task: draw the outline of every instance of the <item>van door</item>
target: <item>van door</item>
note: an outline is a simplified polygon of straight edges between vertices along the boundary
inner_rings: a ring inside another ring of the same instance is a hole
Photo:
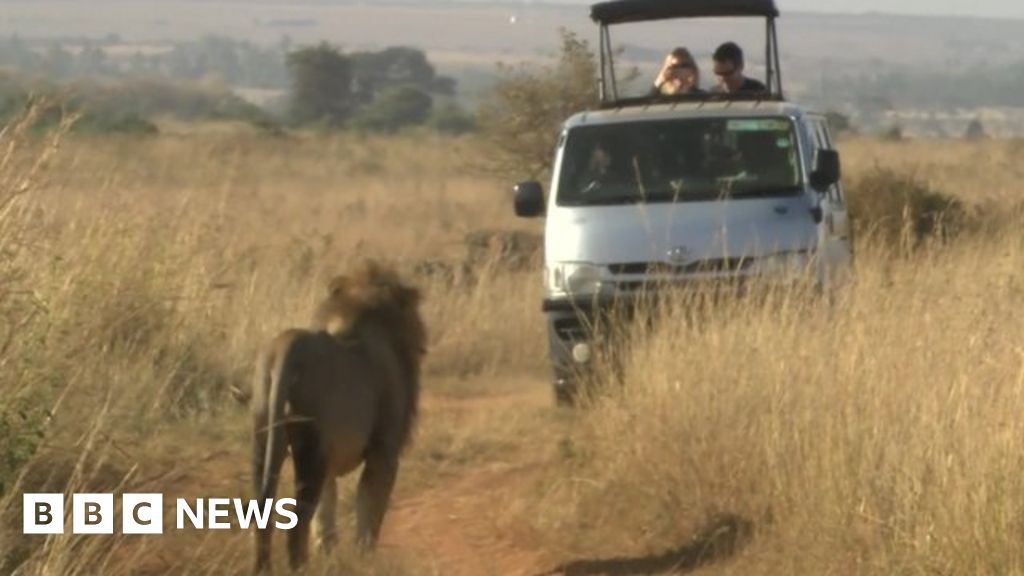
[[[850,225],[844,189],[841,180],[822,195],[822,212],[824,220],[823,243],[827,267],[834,271],[845,268],[850,264],[852,253]],[[810,117],[808,120],[814,148],[813,158],[819,149],[834,150],[834,145],[827,121],[822,117]]]

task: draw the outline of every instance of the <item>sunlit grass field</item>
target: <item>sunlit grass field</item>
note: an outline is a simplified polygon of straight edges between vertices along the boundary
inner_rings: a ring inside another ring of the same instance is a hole
[[[651,327],[635,328],[621,381],[608,382],[585,410],[556,410],[549,396],[539,268],[511,269],[500,255],[473,257],[465,235],[482,230],[540,231],[542,223],[513,218],[509,185],[479,170],[488,152],[474,139],[415,134],[389,138],[298,134],[276,137],[232,127],[174,129],[152,138],[63,138],[52,150],[37,136],[4,133],[0,171],[0,573],[39,574],[242,574],[250,570],[250,536],[243,532],[171,532],[163,537],[21,536],[21,493],[53,491],[163,492],[170,497],[250,497],[248,418],[230,391],[246,388],[258,347],[282,328],[304,325],[329,276],[365,256],[386,260],[423,287],[431,343],[426,362],[425,409],[414,446],[407,454],[382,548],[370,558],[348,549],[313,563],[310,573],[405,574],[527,574],[560,568],[568,574],[645,574],[697,568],[711,574],[1024,574],[1020,543],[1024,537],[1024,429],[1017,416],[1024,412],[1024,245],[1017,216],[1024,152],[1020,141],[842,141],[847,190],[878,167],[893,169],[963,203],[983,224],[908,252],[871,233],[858,234],[855,279],[830,303],[795,290],[701,307],[685,299],[669,303]],[[473,278],[457,273],[468,262]]]

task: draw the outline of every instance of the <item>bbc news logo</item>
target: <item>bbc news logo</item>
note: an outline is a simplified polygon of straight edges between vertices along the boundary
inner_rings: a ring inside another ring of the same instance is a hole
[[[193,501],[179,498],[175,502],[175,529],[247,529],[252,525],[262,529],[270,526],[288,531],[297,525],[296,500],[288,498],[261,501],[223,498],[197,499]],[[113,534],[115,530],[116,511],[114,495],[107,493],[77,493],[72,495],[70,504],[71,532],[75,534]],[[156,493],[136,494],[125,493],[121,498],[120,530],[121,534],[162,534],[164,530],[164,495]],[[63,534],[65,530],[65,495],[61,493],[45,494],[25,493],[23,497],[23,534]]]

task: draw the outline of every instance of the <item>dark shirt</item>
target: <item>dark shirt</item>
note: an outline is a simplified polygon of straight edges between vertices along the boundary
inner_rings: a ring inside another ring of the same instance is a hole
[[[744,76],[744,80],[739,89],[733,93],[743,93],[766,92],[768,91],[767,87],[761,82],[755,79]],[[720,86],[716,86],[714,90],[717,93],[725,93]]]
[[[755,79],[747,77],[744,77],[744,81],[738,92],[760,92],[767,91],[765,84]]]
[[[671,98],[675,95],[666,95],[661,93],[660,89],[656,86],[652,86],[651,90],[648,92],[647,97],[650,98]],[[677,95],[688,95],[707,94],[704,90],[695,87],[688,90],[690,91],[680,93]]]

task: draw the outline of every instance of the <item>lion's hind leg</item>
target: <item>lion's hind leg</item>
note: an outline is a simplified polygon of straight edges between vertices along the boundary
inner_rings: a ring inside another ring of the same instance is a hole
[[[288,546],[290,566],[295,569],[305,564],[308,557],[309,537],[312,520],[322,495],[327,473],[326,460],[322,451],[319,431],[312,423],[293,425],[289,434],[293,460],[297,502],[296,511],[298,518],[297,525],[288,533]]]
[[[261,426],[256,430],[253,454],[253,470],[255,493],[260,502],[275,498],[279,471],[287,454],[283,442],[280,449],[276,449],[271,456],[271,462],[269,467],[265,467],[267,435],[266,426]],[[264,574],[270,569],[271,546],[273,530],[270,526],[256,529],[256,542],[257,554],[255,570],[257,574]],[[263,474],[265,470],[269,470],[272,476],[269,481],[264,481]]]
[[[357,544],[364,549],[371,549],[375,547],[397,475],[398,467],[398,454],[386,453],[376,453],[372,451],[367,455],[358,486],[356,506],[357,518]]]
[[[257,385],[264,386],[260,394],[260,403],[256,408],[253,420],[252,478],[255,497],[260,501],[273,500],[276,495],[280,470],[287,455],[287,447],[283,441],[278,440],[271,442],[271,428],[278,427],[274,432],[279,438],[283,435],[278,422],[269,422],[269,408],[266,403],[270,374],[268,369],[262,369],[258,375]],[[257,528],[255,536],[256,542],[256,556],[255,573],[264,574],[270,570],[271,546],[273,529],[269,527]]]

